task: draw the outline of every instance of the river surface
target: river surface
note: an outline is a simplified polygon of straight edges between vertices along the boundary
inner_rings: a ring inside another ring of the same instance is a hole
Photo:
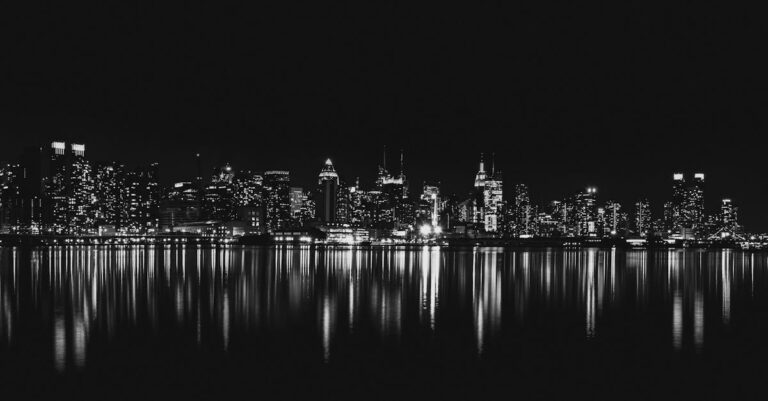
[[[146,399],[235,397],[239,399],[459,399],[542,398],[685,399],[750,398],[763,389],[768,363],[768,254],[735,251],[578,249],[518,250],[495,248],[429,248],[317,249],[306,247],[278,247],[88,246],[80,247],[0,248],[0,399],[35,398]]]

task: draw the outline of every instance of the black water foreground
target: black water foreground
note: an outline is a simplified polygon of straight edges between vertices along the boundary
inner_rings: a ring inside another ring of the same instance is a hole
[[[240,399],[499,399],[503,398],[732,399],[761,396],[768,363],[768,253],[729,250],[513,249],[432,247],[347,249],[291,247],[157,245],[143,246],[0,247],[0,399],[56,398],[117,399],[220,398],[228,396]]]

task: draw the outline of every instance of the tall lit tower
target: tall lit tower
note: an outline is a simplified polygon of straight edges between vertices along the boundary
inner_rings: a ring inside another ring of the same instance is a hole
[[[264,172],[263,183],[265,193],[266,213],[267,222],[269,230],[283,229],[288,227],[291,215],[290,212],[290,171],[276,170]]]
[[[317,206],[317,216],[320,221],[324,223],[336,223],[337,217],[337,206],[339,186],[339,176],[337,174],[330,158],[326,160],[318,178],[318,188],[317,193],[318,197],[316,202]]]
[[[704,220],[704,173],[696,173],[692,184],[688,190],[687,212],[690,226],[695,229],[699,229],[703,226]]]
[[[727,232],[732,234],[739,231],[740,227],[738,223],[738,214],[737,216],[738,209],[732,202],[730,198],[726,198],[721,201],[720,223],[722,231]]]
[[[671,207],[669,219],[671,220],[671,225],[670,229],[674,231],[679,231],[684,224],[685,220],[685,213],[687,193],[685,181],[683,173],[673,173],[673,189]]]
[[[647,199],[643,199],[635,202],[635,215],[634,222],[635,234],[643,238],[648,236],[650,229],[651,222],[651,218],[650,205]]]

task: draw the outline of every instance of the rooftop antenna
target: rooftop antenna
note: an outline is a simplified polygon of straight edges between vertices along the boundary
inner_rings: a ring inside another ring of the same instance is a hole
[[[386,145],[384,145],[383,150],[383,169],[386,170]]]
[[[492,152],[492,176],[495,176],[495,152]]]

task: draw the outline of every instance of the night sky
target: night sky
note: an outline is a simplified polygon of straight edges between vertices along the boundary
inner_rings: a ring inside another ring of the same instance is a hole
[[[445,191],[463,193],[470,190],[480,152],[496,152],[496,168],[503,171],[508,196],[514,183],[527,182],[537,203],[561,198],[591,184],[599,187],[601,200],[615,199],[626,204],[646,195],[660,214],[661,203],[670,197],[672,171],[705,172],[707,208],[715,208],[723,195],[734,198],[748,230],[768,231],[764,147],[767,108],[764,13],[723,1],[553,3],[535,0],[525,4],[508,1],[419,4],[412,2],[234,2],[97,2],[85,5],[23,1],[0,5],[0,160],[13,161],[24,146],[60,139],[85,142],[90,160],[120,160],[131,166],[158,160],[165,183],[194,177],[193,154],[200,151],[207,166],[227,162],[240,169],[290,169],[297,185],[311,186],[326,157],[331,157],[343,178],[371,185],[385,144],[390,150],[389,164],[394,166],[400,147],[406,151],[406,171],[416,192],[424,180],[441,180]]]

